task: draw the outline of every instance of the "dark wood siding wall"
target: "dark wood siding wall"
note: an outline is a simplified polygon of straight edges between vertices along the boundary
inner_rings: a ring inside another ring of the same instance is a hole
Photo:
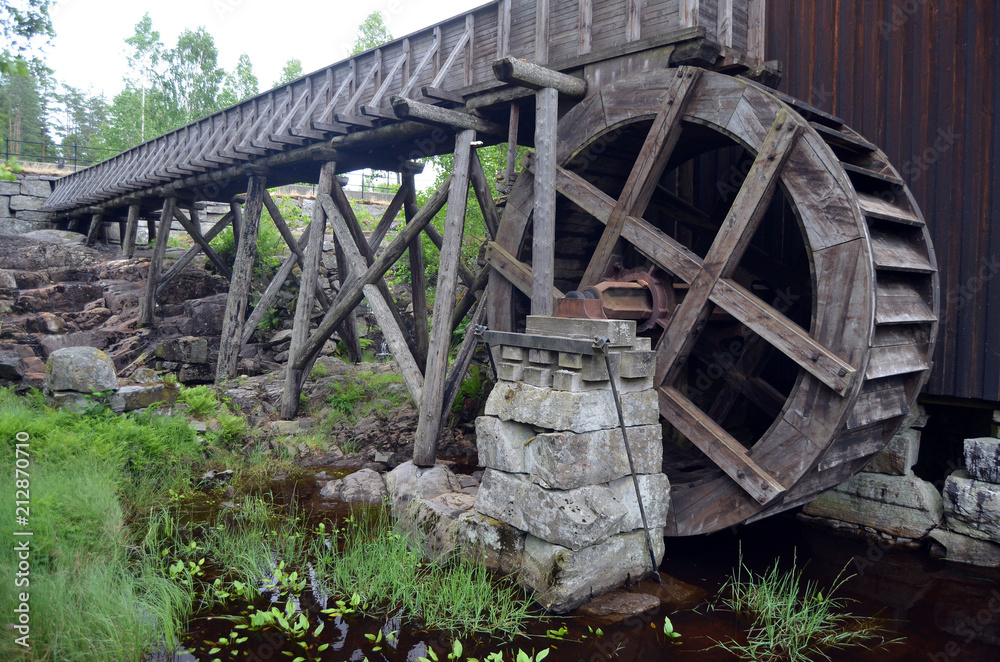
[[[931,228],[941,274],[941,325],[932,377],[925,390],[930,394],[1000,401],[1000,79],[1000,10],[995,0],[770,0],[767,5],[766,57],[784,62],[783,91],[844,117],[848,124],[884,149],[909,184]]]

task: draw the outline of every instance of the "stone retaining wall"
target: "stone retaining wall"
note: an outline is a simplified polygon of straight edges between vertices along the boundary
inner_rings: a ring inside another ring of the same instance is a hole
[[[51,213],[42,210],[45,201],[52,193],[52,182],[73,171],[73,168],[60,168],[53,164],[23,164],[23,171],[17,175],[16,181],[0,181],[0,233],[21,234],[37,230],[56,228]]]

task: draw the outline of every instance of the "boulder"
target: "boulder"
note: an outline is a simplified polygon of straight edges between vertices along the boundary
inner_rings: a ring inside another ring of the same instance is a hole
[[[946,480],[943,491],[945,521],[951,531],[979,539],[1000,543],[1000,485],[972,479],[965,471],[956,471]]]
[[[112,410],[118,413],[126,412],[144,408],[156,403],[162,403],[167,406],[172,406],[179,394],[179,386],[175,383],[161,383],[152,384],[130,385],[121,387],[110,398],[109,403]]]
[[[916,429],[907,429],[896,434],[882,451],[866,467],[863,471],[893,475],[908,475],[912,473],[912,468],[917,462],[920,444],[920,431]]]
[[[362,469],[341,479],[328,482],[321,490],[321,496],[330,499],[336,499],[347,502],[359,502],[377,504],[382,504],[387,494],[386,485],[381,475],[370,469]]]
[[[24,376],[25,370],[24,361],[17,351],[10,350],[0,350],[0,379],[15,381],[20,379]]]
[[[984,567],[1000,567],[1000,544],[967,536],[943,529],[936,529],[930,532],[929,537],[938,544],[930,549],[932,556],[955,562]]]
[[[802,509],[809,516],[838,520],[872,528],[900,537],[913,539],[922,538],[942,521],[943,509],[941,496],[932,484],[913,476],[891,476],[874,473],[860,473],[845,483],[821,495]]]
[[[117,389],[118,383],[113,362],[104,352],[92,347],[67,347],[50,353],[47,364],[45,388],[47,392],[74,391],[82,393],[93,393]]]
[[[996,484],[1000,484],[1000,439],[990,437],[966,439],[964,443],[965,465],[967,472],[973,479]]]
[[[173,338],[161,341],[157,346],[155,352],[157,357],[167,361],[171,361],[179,363],[209,363],[209,352],[208,341],[205,337],[184,336],[186,337]]]
[[[225,312],[227,294],[219,294],[203,298],[187,300],[183,303],[186,320],[183,326],[183,332],[189,336],[216,336],[221,334],[223,317]]]
[[[444,464],[438,464],[433,467],[418,467],[410,461],[401,464],[385,476],[386,487],[392,499],[393,508],[401,511],[408,500],[415,498],[430,499],[449,492],[461,492],[462,488],[461,484],[455,475]]]
[[[629,616],[635,616],[660,608],[661,602],[657,597],[646,593],[634,592],[623,589],[619,589],[609,593],[593,598],[577,609],[574,615],[613,621],[619,621]]]
[[[576,550],[553,544],[530,535],[526,536],[520,580],[536,591],[535,598],[545,609],[557,613],[565,613],[574,609],[596,595],[602,594],[652,573],[645,534],[642,530],[613,536],[596,545]],[[657,564],[661,561],[664,553],[663,529],[655,529],[651,534]]]

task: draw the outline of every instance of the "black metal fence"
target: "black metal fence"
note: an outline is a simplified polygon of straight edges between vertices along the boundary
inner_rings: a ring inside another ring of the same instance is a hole
[[[4,138],[4,157],[5,161],[15,160],[52,163],[62,166],[82,167],[91,165],[107,159],[119,153],[119,150],[79,145],[75,143],[58,145],[34,141],[27,141]]]

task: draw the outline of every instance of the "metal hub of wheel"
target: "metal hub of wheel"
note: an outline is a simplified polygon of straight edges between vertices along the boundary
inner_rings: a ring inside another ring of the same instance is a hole
[[[788,509],[849,478],[883,448],[904,418],[927,376],[936,328],[937,290],[936,264],[926,227],[909,191],[883,153],[832,116],[744,80],[690,67],[649,72],[609,84],[568,112],[559,122],[555,286],[562,292],[587,289],[609,280],[665,288],[651,308],[655,319],[641,326],[657,351],[656,383],[664,429],[664,467],[672,482],[669,536],[705,533]],[[510,195],[498,235],[498,247],[530,266],[533,176],[525,172]],[[517,331],[527,311],[527,297],[496,271],[490,280],[490,328]]]

